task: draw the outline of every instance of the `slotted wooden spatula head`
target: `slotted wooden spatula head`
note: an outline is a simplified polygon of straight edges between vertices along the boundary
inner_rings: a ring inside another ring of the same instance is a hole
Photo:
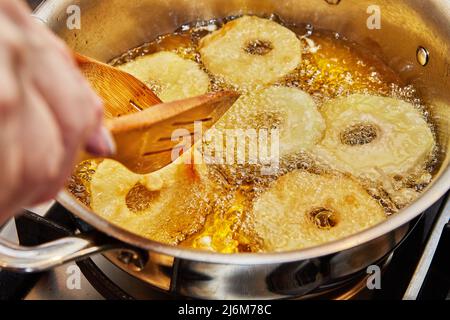
[[[141,111],[153,105],[162,103],[162,101],[155,95],[153,91],[142,82],[133,76],[112,66],[105,64],[77,53],[73,53],[79,67],[83,74],[89,81],[94,89],[104,101],[106,118],[113,118]]]
[[[228,91],[224,92],[212,93],[197,97],[154,106],[141,112],[109,120],[105,123],[116,141],[117,153],[112,159],[119,161],[132,171],[141,174],[146,174],[161,169],[175,160],[182,153],[180,147],[185,137],[189,137],[190,145],[194,144],[194,139],[199,139],[206,130],[212,127],[233,104],[240,94]]]

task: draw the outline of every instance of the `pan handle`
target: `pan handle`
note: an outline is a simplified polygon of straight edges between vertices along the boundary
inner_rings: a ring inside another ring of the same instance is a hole
[[[131,248],[124,248],[126,245],[106,236],[96,233],[88,233],[79,235],[66,237],[37,246],[29,247],[21,246],[1,238],[0,239],[0,269],[23,273],[42,272],[70,262],[82,260],[90,256],[112,250],[120,250],[122,254],[126,253],[137,260],[140,259],[140,254]]]

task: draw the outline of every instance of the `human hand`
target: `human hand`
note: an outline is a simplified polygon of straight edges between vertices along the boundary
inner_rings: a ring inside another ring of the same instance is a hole
[[[107,131],[102,127],[103,109],[101,100],[92,90],[77,68],[69,49],[43,25],[33,20],[25,4],[17,0],[0,0],[0,189],[0,224],[22,207],[36,204],[53,198],[63,185],[73,169],[79,149],[84,149],[96,155],[105,156],[113,153],[114,145]]]

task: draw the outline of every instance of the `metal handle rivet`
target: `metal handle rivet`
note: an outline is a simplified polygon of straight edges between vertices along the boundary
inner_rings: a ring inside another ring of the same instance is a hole
[[[430,57],[429,51],[425,48],[421,46],[417,49],[417,51],[416,55],[418,63],[423,66],[425,66],[428,64]]]

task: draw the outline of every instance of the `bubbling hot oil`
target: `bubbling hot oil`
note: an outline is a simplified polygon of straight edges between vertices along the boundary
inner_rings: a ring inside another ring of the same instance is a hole
[[[420,102],[413,87],[405,85],[394,71],[388,67],[378,58],[365,49],[335,33],[324,31],[313,31],[310,25],[290,27],[304,43],[301,65],[293,72],[278,82],[278,84],[302,89],[313,97],[319,105],[331,99],[355,93],[362,93],[396,97],[412,103],[428,118],[427,110]],[[252,168],[226,168],[219,166],[210,166],[209,180],[215,187],[216,192],[210,204],[209,214],[202,229],[187,238],[181,239],[179,245],[225,253],[250,252],[260,252],[262,240],[253,233],[250,215],[250,210],[253,199],[266,188],[268,183],[288,172],[300,168],[320,174],[324,169],[316,165],[309,156],[300,153],[282,159],[282,166],[279,175],[261,179]],[[210,91],[218,91],[232,88],[222,80],[213,76],[203,65],[198,50],[199,39],[222,26],[228,20],[220,21],[215,20],[182,26],[176,33],[158,37],[155,41],[140,46],[111,61],[111,65],[119,65],[133,60],[140,56],[151,54],[162,51],[172,51],[184,58],[197,62],[210,78]],[[90,181],[99,162],[88,162],[79,165],[69,185],[69,190],[83,203],[90,205]],[[397,180],[420,191],[428,184],[430,179],[423,178],[424,173],[430,175],[436,162],[432,160],[417,179],[413,177],[402,177]],[[397,211],[387,192],[368,183],[366,188],[373,188],[370,192],[383,206],[388,214]],[[139,197],[132,197],[136,203],[129,207],[141,207]],[[157,94],[159,89],[157,84],[147,83]]]

